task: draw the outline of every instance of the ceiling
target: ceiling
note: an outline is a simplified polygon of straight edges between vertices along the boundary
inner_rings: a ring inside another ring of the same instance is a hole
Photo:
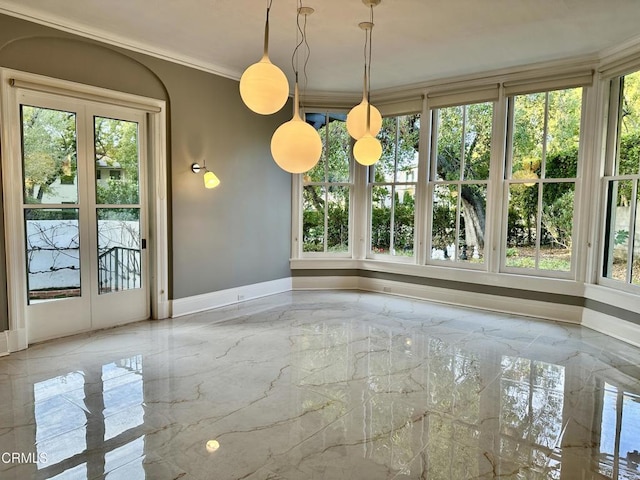
[[[374,10],[373,51],[371,87],[373,92],[456,76],[469,75],[534,63],[591,55],[640,38],[640,0],[384,0]],[[179,1],[109,0],[0,0],[0,12],[41,23],[192,66],[232,78],[239,78],[243,70],[261,57],[266,7],[266,0],[183,0]],[[307,68],[307,92],[358,93],[362,88],[364,33],[357,24],[369,20],[369,9],[359,0],[304,0],[304,5],[315,8],[315,13],[308,17],[307,35],[311,53]],[[292,80],[291,56],[296,43],[296,1],[273,0],[270,19],[270,57]]]

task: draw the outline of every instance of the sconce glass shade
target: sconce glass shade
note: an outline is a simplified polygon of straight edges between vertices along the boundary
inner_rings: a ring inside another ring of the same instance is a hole
[[[280,110],[285,104],[289,95],[289,85],[286,77],[282,70],[271,62],[266,54],[259,62],[248,67],[243,74],[240,81],[240,93],[243,101],[249,109],[256,113],[264,115],[270,115]]]
[[[212,189],[216,187],[220,184],[220,180],[219,179],[214,173],[210,171],[206,171],[204,175],[204,183],[206,188],[211,189]]]
[[[353,155],[357,162],[363,165],[368,166],[372,165],[378,161],[382,154],[382,146],[379,140],[375,137],[371,135],[371,132],[367,132],[363,137],[356,141],[353,150]]]
[[[367,112],[368,102],[366,98],[363,98],[362,102],[351,109],[347,116],[346,126],[350,136],[357,140],[363,137],[367,131]],[[382,124],[382,117],[378,109],[374,106],[370,104],[370,128],[372,136],[376,136],[380,131]]]

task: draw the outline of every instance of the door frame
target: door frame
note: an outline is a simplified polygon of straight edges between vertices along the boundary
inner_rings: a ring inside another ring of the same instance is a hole
[[[7,283],[8,321],[7,343],[9,352],[25,349],[28,345],[26,314],[27,285],[25,268],[26,256],[23,247],[23,233],[22,203],[17,200],[22,199],[21,156],[21,146],[15,131],[20,128],[18,93],[22,90],[36,91],[105,104],[133,108],[146,112],[147,118],[147,138],[139,141],[147,141],[147,157],[148,247],[149,276],[151,319],[161,319],[170,317],[170,303],[168,297],[168,217],[166,127],[166,101],[110,90],[10,69],[1,68],[0,73],[0,133],[2,178],[4,209],[4,222]],[[104,328],[111,325],[100,325]]]

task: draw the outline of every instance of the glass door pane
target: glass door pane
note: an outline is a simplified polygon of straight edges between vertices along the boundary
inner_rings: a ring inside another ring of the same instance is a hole
[[[26,105],[21,105],[22,171],[22,181],[28,297],[29,305],[33,302],[81,296],[80,267],[80,249],[77,160],[77,130],[76,113]]]
[[[143,248],[140,231],[141,220],[140,201],[138,123],[124,120],[94,116],[95,177],[98,265],[98,293],[103,294],[141,288],[142,284],[141,248]]]

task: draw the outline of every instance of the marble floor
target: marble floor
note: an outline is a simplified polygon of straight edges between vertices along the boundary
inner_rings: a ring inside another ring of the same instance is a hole
[[[47,342],[0,359],[0,478],[4,480],[45,479],[245,479],[249,480],[504,479],[640,479],[640,349],[581,327],[368,293],[350,292],[292,292],[172,320],[153,321]]]

